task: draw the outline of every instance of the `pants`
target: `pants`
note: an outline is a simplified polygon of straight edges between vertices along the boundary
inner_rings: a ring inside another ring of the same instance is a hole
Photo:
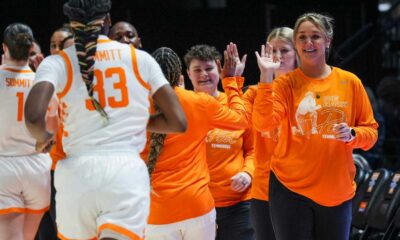
[[[276,239],[281,240],[348,240],[350,231],[352,202],[349,200],[337,206],[331,207],[321,206],[310,199],[289,190],[282,184],[278,180],[275,175],[271,171],[270,180],[270,210],[272,223],[275,233]]]
[[[250,211],[251,215],[251,220],[253,227],[255,231],[255,239],[258,240],[275,240],[275,235],[273,229],[271,220],[270,215],[270,210],[269,203],[270,202],[257,199],[252,199],[251,202],[251,207]]]
[[[220,207],[216,208],[217,214],[217,233],[216,240],[254,240],[254,232],[251,225],[250,216],[250,201],[243,201],[231,206],[225,207]]]

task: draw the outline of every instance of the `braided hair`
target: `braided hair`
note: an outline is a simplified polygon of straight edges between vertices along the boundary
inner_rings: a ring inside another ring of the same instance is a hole
[[[171,49],[166,47],[161,47],[154,51],[152,55],[160,66],[164,75],[169,82],[172,87],[175,87],[179,85],[179,79],[181,75],[182,71],[182,65],[178,55]],[[152,133],[150,135],[150,141],[149,152],[147,162],[148,169],[150,177],[154,169],[157,162],[159,156],[162,150],[164,145],[164,141],[166,137],[166,134]],[[158,105],[154,104],[156,111],[159,111]]]
[[[95,55],[97,46],[97,38],[104,30],[103,28],[105,19],[111,8],[111,0],[69,0],[63,7],[64,14],[67,15],[70,21],[70,25],[75,39],[75,46],[81,74],[89,96],[94,107],[107,121],[108,119],[108,115],[98,101],[93,96],[94,85],[93,84]]]

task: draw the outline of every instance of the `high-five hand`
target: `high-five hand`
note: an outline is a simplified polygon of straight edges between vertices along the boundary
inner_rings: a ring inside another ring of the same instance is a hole
[[[256,51],[255,53],[257,58],[257,62],[261,73],[260,78],[260,82],[262,82],[271,83],[273,79],[273,75],[274,71],[280,67],[280,62],[278,61],[274,61],[273,54],[273,48],[269,43],[265,43],[267,44],[261,46],[261,55]]]
[[[235,75],[236,68],[236,64],[235,57],[233,51],[229,48],[231,48],[230,45],[227,45],[227,47],[225,51],[224,52],[224,63],[223,67],[221,67],[221,63],[218,61],[217,60],[217,65],[220,72],[221,78],[234,77]]]
[[[227,44],[227,51],[230,52],[231,55],[233,55],[236,65],[235,76],[242,76],[243,72],[244,72],[246,60],[247,58],[247,54],[243,55],[242,59],[240,59],[237,47],[237,45],[231,42],[228,46]]]

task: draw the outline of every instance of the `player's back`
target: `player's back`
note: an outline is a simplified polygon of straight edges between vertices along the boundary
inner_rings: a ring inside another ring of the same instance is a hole
[[[63,143],[66,154],[77,152],[96,150],[120,150],[127,149],[140,151],[145,143],[145,132],[149,116],[149,98],[152,90],[156,91],[161,86],[167,83],[159,67],[150,55],[127,45],[118,43],[101,36],[98,41],[95,58],[93,86],[94,96],[108,115],[108,121],[103,117],[95,109],[89,98],[86,86],[83,82],[74,46],[65,50],[58,56],[48,61],[57,68],[58,79],[56,83],[56,88],[62,109],[61,114],[63,120],[64,134]],[[50,80],[38,69],[38,80]],[[48,65],[45,71],[49,71]]]
[[[2,104],[0,111],[0,156],[12,156],[27,155],[35,153],[35,141],[26,128],[24,120],[24,106],[25,100],[32,86],[35,75],[33,71],[27,66],[20,67],[4,65],[0,70],[0,100]]]

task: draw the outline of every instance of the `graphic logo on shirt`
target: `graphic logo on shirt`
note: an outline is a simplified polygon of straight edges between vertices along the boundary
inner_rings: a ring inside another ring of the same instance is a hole
[[[309,137],[312,134],[318,134],[317,125],[317,120],[318,116],[317,111],[322,107],[316,104],[316,100],[312,92],[308,91],[305,96],[300,102],[295,114],[295,118],[297,123],[297,127],[292,127],[292,131],[294,135],[301,135]]]
[[[261,135],[262,137],[271,139],[275,142],[277,142],[280,134],[280,128],[278,128],[273,130],[262,132],[261,131]]]
[[[214,130],[208,132],[206,139],[206,143],[210,143],[210,144],[212,148],[228,149],[232,148],[230,147],[237,142],[238,134],[233,131],[227,131],[218,129],[214,129]]]
[[[344,110],[347,105],[347,102],[339,100],[339,96],[323,96],[321,100],[322,106],[317,104],[317,101],[315,97],[315,94],[309,91],[300,102],[295,114],[296,126],[292,126],[292,134],[297,135],[305,136],[308,138],[312,135],[321,134],[321,137],[327,139],[334,139],[333,129],[333,125],[339,123],[346,121],[346,115]]]

